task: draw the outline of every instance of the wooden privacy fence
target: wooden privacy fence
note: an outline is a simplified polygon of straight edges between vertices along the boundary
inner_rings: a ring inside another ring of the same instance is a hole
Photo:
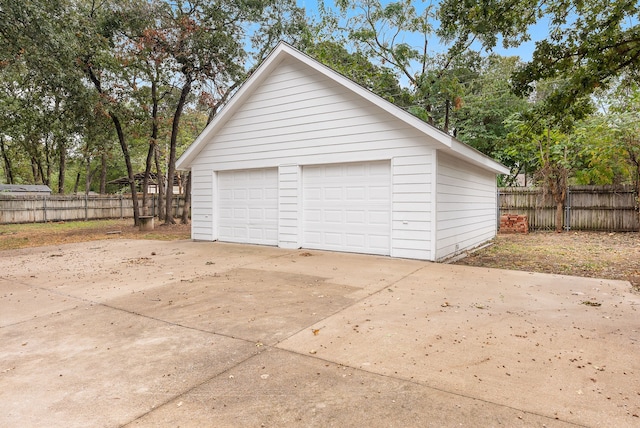
[[[640,231],[640,222],[638,216],[638,197],[631,185],[619,185],[617,186],[570,186],[567,196],[564,212],[564,230],[625,231]],[[529,228],[534,230],[555,229],[555,219],[556,207],[551,195],[544,195],[542,189],[536,188],[500,188],[498,192],[499,214],[519,214],[528,216]]]
[[[21,223],[30,223],[56,221],[65,221],[120,218],[133,218],[133,205],[131,195],[61,195],[29,196],[16,196],[0,195],[0,224]],[[173,211],[174,217],[180,217],[184,204],[184,195],[174,195],[173,202]],[[151,215],[156,216],[158,200],[156,195],[150,195],[149,209]],[[141,197],[138,201],[141,205]]]

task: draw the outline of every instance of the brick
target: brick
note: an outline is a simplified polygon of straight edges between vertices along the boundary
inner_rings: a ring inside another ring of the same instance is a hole
[[[511,233],[528,234],[528,217],[525,215],[509,214],[505,214],[500,217],[500,224],[499,233]]]

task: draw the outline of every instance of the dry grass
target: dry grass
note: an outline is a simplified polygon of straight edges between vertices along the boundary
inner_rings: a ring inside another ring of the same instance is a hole
[[[0,225],[0,250],[9,250],[23,248],[108,239],[138,239],[171,240],[190,239],[190,225],[157,225],[153,231],[143,233],[133,226],[133,220],[96,220],[92,221],[43,223],[35,224],[22,224]]]
[[[456,264],[569,275],[588,277],[629,280],[636,289],[640,289],[640,233],[576,232],[557,233],[553,232],[535,232],[527,235],[507,234],[497,236],[493,245],[478,251],[459,261]]]

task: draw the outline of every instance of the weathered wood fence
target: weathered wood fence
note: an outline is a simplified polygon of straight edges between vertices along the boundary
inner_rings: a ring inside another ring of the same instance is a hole
[[[56,221],[65,221],[120,218],[133,218],[133,203],[130,195],[56,195],[34,196],[18,196],[0,195],[0,224],[21,223],[30,223]],[[174,217],[180,217],[184,204],[184,195],[174,195],[173,202],[173,211]],[[158,200],[157,195],[150,195],[149,214],[155,216],[157,212]]]
[[[564,230],[625,231],[640,231],[640,224],[638,213],[638,197],[631,185],[620,185],[616,186],[570,186],[564,212]],[[541,189],[533,188],[517,188],[500,188],[498,196],[499,206],[499,214],[522,214],[528,216],[529,228],[534,230],[555,229],[555,212],[556,208],[551,195],[545,195]]]

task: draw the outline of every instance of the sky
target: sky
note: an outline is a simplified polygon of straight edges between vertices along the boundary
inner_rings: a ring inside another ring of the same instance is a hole
[[[530,28],[531,40],[522,44],[516,48],[505,49],[500,46],[495,47],[492,52],[505,56],[519,56],[523,61],[527,61],[531,60],[536,41],[546,38],[548,34],[548,24],[543,21]],[[306,14],[312,19],[317,19],[319,17],[318,6],[318,1],[314,0],[296,0],[298,5],[305,8]],[[431,47],[435,49],[439,48],[444,48],[437,38],[431,42]],[[417,9],[425,3],[419,0],[414,2]],[[328,7],[335,3],[331,0],[326,0],[324,4]],[[407,42],[411,44],[410,38],[407,38]],[[422,43],[416,40],[418,46]]]

